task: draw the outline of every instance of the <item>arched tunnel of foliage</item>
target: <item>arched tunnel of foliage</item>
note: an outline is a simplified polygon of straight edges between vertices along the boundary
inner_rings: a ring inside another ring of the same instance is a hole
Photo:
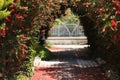
[[[39,46],[38,43],[37,38],[36,36],[43,30],[45,30],[45,37],[49,36],[48,33],[53,24],[55,19],[60,17],[61,15],[65,16],[65,11],[67,8],[71,8],[72,12],[78,15],[82,25],[83,25],[85,31],[85,35],[86,35],[88,39],[88,43],[89,43],[93,52],[92,56],[100,57],[106,60],[110,67],[113,67],[120,68],[120,64],[115,62],[120,62],[120,35],[119,37],[120,31],[120,1],[118,0],[28,0],[30,1],[24,0],[0,0],[0,52],[0,72],[2,75],[2,77],[8,77],[16,74],[21,71],[21,68],[24,63],[25,67],[28,63],[32,63],[33,58],[34,54]],[[26,71],[29,71],[31,65],[29,65],[29,68],[27,65]]]

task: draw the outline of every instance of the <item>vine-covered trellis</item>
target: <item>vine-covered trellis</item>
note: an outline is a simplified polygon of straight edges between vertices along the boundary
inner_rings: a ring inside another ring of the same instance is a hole
[[[120,0],[28,0],[30,1],[24,0],[0,0],[0,13],[2,16],[0,15],[0,74],[2,74],[2,77],[6,77],[10,78],[16,74],[20,71],[24,70],[27,72],[31,68],[26,68],[21,68],[24,63],[26,67],[26,60],[27,61],[29,61],[33,55],[33,54],[37,52],[38,45],[36,36],[37,36],[39,32],[39,28],[41,32],[41,30],[45,30],[46,35],[45,33],[46,39],[48,35],[48,32],[52,26],[52,23],[53,25],[55,19],[65,15],[65,11],[67,8],[71,8],[72,12],[78,15],[83,26],[85,35],[88,37],[88,42],[90,45],[92,50],[95,51],[90,55],[94,55],[98,57],[101,57],[107,61],[110,65],[112,67],[120,68],[120,65],[115,62],[120,62],[120,33]],[[6,3],[10,3],[7,6]]]

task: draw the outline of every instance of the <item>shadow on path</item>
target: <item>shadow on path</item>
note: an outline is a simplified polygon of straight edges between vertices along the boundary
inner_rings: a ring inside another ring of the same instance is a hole
[[[42,65],[35,67],[34,74],[34,76],[30,79],[33,80],[107,80],[104,73],[100,68],[99,66],[97,67],[93,66],[95,67],[83,67],[85,66],[80,67],[81,62],[82,64],[82,65],[87,63],[83,62],[80,61],[79,63],[76,61],[80,59],[85,60],[89,60],[88,56],[86,56],[87,54],[85,53],[87,49],[86,50],[78,49],[68,49],[60,48],[56,48],[56,51],[53,51],[53,52],[56,56],[54,60],[59,62],[57,62],[52,64],[49,63],[52,61],[44,62],[40,64]],[[87,65],[90,65],[90,62],[88,62]]]

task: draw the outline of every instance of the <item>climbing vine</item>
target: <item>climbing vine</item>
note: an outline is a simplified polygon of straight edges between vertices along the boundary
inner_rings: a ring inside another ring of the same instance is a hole
[[[39,47],[34,44],[37,44],[37,35],[43,30],[45,31],[45,36],[47,39],[48,33],[48,32],[52,26],[56,18],[58,18],[62,15],[63,16],[65,15],[65,11],[69,8],[71,8],[72,12],[79,16],[80,21],[83,26],[84,26],[85,34],[88,38],[88,41],[91,46],[92,51],[94,51],[94,54],[90,54],[99,57],[101,57],[107,61],[112,66],[120,68],[120,65],[115,63],[119,60],[120,62],[120,35],[119,37],[120,31],[120,0],[28,0],[30,1],[24,0],[0,0],[0,73],[2,78],[6,78],[4,77],[10,78],[10,77],[15,75],[19,72],[23,70],[20,66],[26,63],[24,62],[28,59],[31,54],[31,50],[36,50],[33,48],[37,48]]]

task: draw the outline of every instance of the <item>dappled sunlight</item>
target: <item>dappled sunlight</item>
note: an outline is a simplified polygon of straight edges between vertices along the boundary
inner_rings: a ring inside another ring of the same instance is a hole
[[[85,69],[87,68],[82,68],[74,66],[65,66],[61,67],[48,67],[44,68],[46,67],[40,68],[38,68],[34,71],[36,72],[34,76],[38,76],[39,74],[39,78],[38,79],[44,80],[48,79],[46,80],[106,80],[105,76],[104,78],[104,73],[99,70],[101,69],[95,68],[89,68]],[[38,80],[36,79],[34,78],[34,80]],[[65,65],[64,63],[63,65]]]
[[[54,45],[51,47],[61,48],[61,47],[65,49],[70,49],[68,48],[72,49],[76,49],[89,47],[91,45],[86,45],[88,44],[84,45]]]
[[[50,47],[46,47],[52,52],[65,51],[78,50],[82,50],[80,51],[85,50],[89,48],[91,46],[86,44],[82,45],[74,45],[70,44],[72,45],[51,45]]]
[[[41,61],[40,65],[43,66],[50,66],[62,64],[67,64],[69,62],[63,62],[65,61],[62,62],[58,60],[54,60],[56,61]]]
[[[83,58],[83,55],[87,55],[86,54],[88,51],[87,50],[89,50],[87,47],[83,48],[66,48],[60,47],[59,46],[58,51],[54,52],[53,50],[53,54],[55,54],[55,56],[53,60],[47,61],[42,61],[40,62],[40,66],[36,66],[34,70],[34,76],[30,79],[33,80],[39,80],[37,79],[44,80],[107,80],[103,71],[100,70],[102,69],[100,69],[98,64],[94,61],[87,58]],[[59,52],[59,48],[63,48],[65,50],[60,51]],[[78,58],[78,56],[81,56],[81,58]],[[76,54],[80,54],[78,55],[76,57]],[[85,51],[86,51],[87,51],[86,53]]]

